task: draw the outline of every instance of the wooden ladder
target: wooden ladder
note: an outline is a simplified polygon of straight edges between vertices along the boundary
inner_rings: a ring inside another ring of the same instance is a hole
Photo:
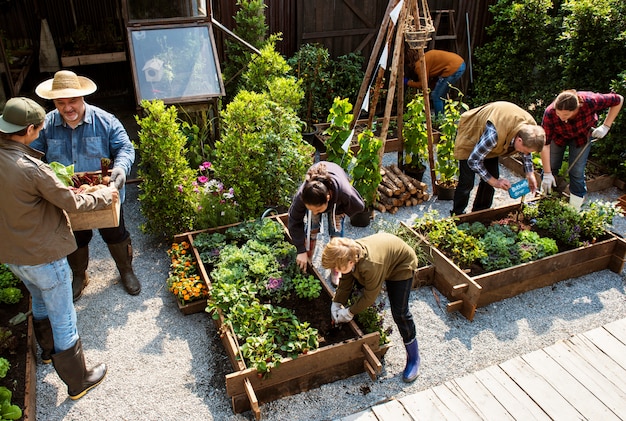
[[[459,48],[458,43],[456,29],[455,14],[455,10],[435,10],[434,15],[433,24],[435,28],[435,31],[429,44],[429,50],[434,50],[436,41],[454,41],[455,48],[454,52],[458,53]],[[442,18],[447,20],[447,33],[441,34],[439,31]]]

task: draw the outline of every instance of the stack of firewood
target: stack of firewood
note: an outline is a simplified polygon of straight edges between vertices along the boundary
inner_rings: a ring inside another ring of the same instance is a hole
[[[396,213],[399,207],[406,206],[414,206],[428,200],[427,185],[403,173],[396,164],[381,168],[382,180],[378,188],[378,199],[374,206],[378,211],[383,212]]]

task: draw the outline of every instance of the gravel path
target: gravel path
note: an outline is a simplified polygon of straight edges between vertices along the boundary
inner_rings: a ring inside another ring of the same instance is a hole
[[[125,293],[105,244],[97,233],[92,241],[89,271],[91,282],[77,304],[78,324],[88,365],[103,362],[108,364],[109,372],[103,383],[77,402],[69,400],[64,386],[51,365],[37,365],[37,419],[42,420],[254,420],[252,413],[233,414],[225,389],[224,376],[232,370],[211,320],[207,314],[182,315],[165,286],[168,267],[166,251],[170,244],[156,242],[139,231],[138,226],[143,220],[137,200],[137,185],[129,185],[124,207],[135,250],[134,267],[144,286],[141,294],[134,297]],[[605,270],[523,294],[478,309],[472,323],[459,314],[445,312],[446,299],[442,296],[439,304],[431,287],[423,287],[411,293],[411,309],[416,321],[422,360],[420,378],[409,386],[400,380],[406,357],[400,337],[395,329],[391,336],[392,346],[384,358],[382,375],[375,382],[362,374],[263,405],[261,409],[264,420],[331,420],[352,414],[392,397],[402,397],[549,345],[561,340],[626,316],[625,272],[618,274]],[[437,209],[443,216],[448,214],[452,202],[431,200],[422,205],[402,209],[395,215],[377,214],[376,220],[411,221],[430,209]],[[599,193],[589,194],[592,200],[614,200],[623,193],[614,187]],[[375,224],[365,228],[354,228],[347,224],[346,236],[357,238],[373,233]],[[615,232],[626,236],[626,219],[618,216],[612,227]],[[499,191],[493,204],[502,206],[512,200]],[[394,326],[388,311],[385,324]],[[319,265],[319,251],[313,260]]]

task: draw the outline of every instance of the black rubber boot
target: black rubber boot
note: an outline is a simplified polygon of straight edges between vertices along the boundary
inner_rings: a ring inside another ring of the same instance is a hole
[[[141,285],[134,272],[132,266],[133,252],[130,238],[120,243],[114,244],[108,244],[108,247],[113,258],[120,273],[122,283],[126,291],[131,295],[136,295],[140,293],[141,289]]]
[[[42,362],[45,364],[48,364],[52,362],[51,356],[54,352],[54,343],[52,330],[49,319],[45,318],[47,319],[37,320],[33,319],[33,324],[35,336],[38,343],[42,350],[41,355]]]
[[[68,393],[71,399],[75,400],[79,399],[83,396],[91,389],[100,384],[106,375],[107,369],[106,364],[100,364],[90,370],[87,370],[83,353],[81,340],[79,338],[74,346],[67,350],[52,355],[53,364],[58,375],[68,387]]]
[[[89,258],[89,250],[87,245],[83,247],[79,248],[69,255],[67,257],[68,262],[72,271],[73,278],[72,282],[73,300],[75,302],[80,298],[85,287],[88,285],[89,281],[88,275],[86,271],[88,266]]]

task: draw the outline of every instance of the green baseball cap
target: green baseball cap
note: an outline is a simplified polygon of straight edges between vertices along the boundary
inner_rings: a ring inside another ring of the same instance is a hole
[[[31,99],[22,97],[16,97],[8,100],[5,105],[3,113],[0,117],[0,132],[9,134],[18,132],[32,124],[37,125],[44,121],[46,113],[44,109],[37,103]]]

